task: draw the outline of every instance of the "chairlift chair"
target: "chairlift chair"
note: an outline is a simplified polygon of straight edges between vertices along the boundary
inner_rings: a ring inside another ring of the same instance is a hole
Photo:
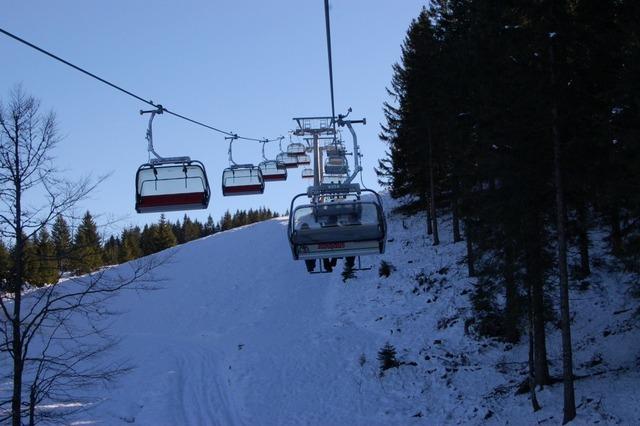
[[[205,168],[202,162],[185,157],[162,157],[156,153],[153,145],[152,124],[155,115],[163,113],[163,108],[159,104],[158,109],[149,111],[140,111],[141,114],[151,113],[146,136],[148,144],[148,152],[155,157],[139,167],[136,173],[136,196],[135,209],[137,213],[148,213],[203,209],[207,209],[210,198],[210,188]]]
[[[267,160],[259,163],[259,168],[263,176],[264,182],[279,181],[286,181],[288,176],[286,164],[280,163],[276,160]]]
[[[233,196],[246,195],[263,194],[265,186],[263,176],[260,168],[251,164],[244,165],[233,165],[225,169],[222,176],[222,190],[223,196]]]
[[[344,174],[327,174],[325,173],[322,178],[322,184],[342,184],[348,177],[348,175]]]
[[[304,154],[306,149],[305,145],[303,143],[295,142],[291,142],[287,147],[287,154],[294,156],[302,154]]]
[[[266,158],[265,153],[265,146],[268,140],[262,140],[262,155],[264,160],[258,166],[263,176],[264,182],[281,181],[286,181],[288,173],[287,172],[287,168],[285,163],[277,160],[270,160]]]
[[[344,175],[348,174],[348,161],[344,155],[328,155],[325,161],[324,170],[326,174],[340,175]]]
[[[182,161],[154,163],[147,163],[140,166],[136,173],[136,203],[135,208],[138,213],[147,213],[202,209],[207,209],[210,197],[210,190],[204,166],[200,161],[191,160],[187,157]]]
[[[313,169],[309,168],[306,168],[302,170],[301,177],[304,179],[313,179],[314,177],[314,173]]]
[[[308,190],[313,191],[311,203],[296,205],[299,199],[310,194],[299,194],[292,200],[289,220],[288,235],[294,260],[302,259],[306,260],[347,257],[384,253],[386,238],[386,224],[380,196],[372,190],[362,189],[356,184],[348,185],[322,185]],[[365,199],[361,198],[362,191],[374,195]]]
[[[276,156],[276,162],[283,164],[285,168],[297,168],[298,166],[298,157],[296,156],[292,156],[285,152],[282,152]]]
[[[252,164],[238,164],[234,162],[232,155],[232,145],[234,140],[237,139],[237,134],[224,138],[230,140],[228,153],[231,166],[223,170],[222,179],[222,190],[223,196],[232,196],[262,194],[264,191],[264,178],[259,167]]]
[[[302,153],[304,154],[301,154],[297,155],[297,164],[300,165],[307,165],[311,164],[311,159],[309,155]]]

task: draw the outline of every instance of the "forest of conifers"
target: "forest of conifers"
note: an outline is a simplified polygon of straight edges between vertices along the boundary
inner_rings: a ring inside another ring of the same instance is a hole
[[[50,230],[45,227],[36,235],[25,242],[25,270],[26,282],[37,286],[57,282],[61,273],[89,273],[105,265],[114,265],[152,254],[176,245],[185,243],[208,235],[276,217],[279,215],[268,208],[261,207],[257,209],[239,210],[232,214],[227,210],[217,223],[209,216],[204,224],[196,219],[191,219],[185,214],[182,221],[168,222],[162,214],[158,223],[147,224],[142,228],[135,226],[124,228],[119,236],[102,237],[99,228],[90,212],[86,212],[79,224],[72,228],[63,216],[57,216]],[[3,290],[3,285],[9,277],[12,269],[11,255],[14,247],[7,247],[0,240],[0,291]]]
[[[401,61],[395,64],[380,137],[388,143],[388,155],[376,168],[381,182],[389,187],[394,197],[410,196],[404,206],[409,211],[426,210],[429,216],[427,229],[436,245],[439,239],[436,217],[449,212],[453,220],[453,239],[467,245],[468,274],[479,278],[473,299],[480,333],[510,342],[519,341],[531,322],[535,339],[535,383],[550,383],[545,344],[545,326],[554,315],[548,295],[557,291],[561,236],[569,247],[568,275],[571,282],[585,281],[590,273],[590,241],[596,229],[605,235],[611,254],[619,260],[618,267],[634,273],[640,272],[640,25],[640,3],[633,0],[514,1],[500,2],[480,0],[437,0],[411,23],[403,45]]]

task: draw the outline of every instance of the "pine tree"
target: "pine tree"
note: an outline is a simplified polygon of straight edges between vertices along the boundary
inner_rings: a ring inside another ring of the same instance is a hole
[[[115,265],[119,263],[119,256],[121,243],[118,238],[117,238],[112,235],[105,243],[103,249],[103,261],[105,265]]]
[[[143,252],[141,248],[141,232],[139,227],[133,227],[122,231],[120,240],[121,242],[118,255],[118,259],[119,263],[127,262],[138,258],[142,256]]]
[[[397,368],[400,364],[396,357],[396,348],[388,342],[379,350],[377,357],[380,363],[380,376],[383,377],[385,371],[391,368]]]
[[[204,236],[212,235],[216,232],[215,225],[214,221],[211,215],[209,214],[207,218],[207,220],[204,226],[203,235]]]
[[[154,252],[157,252],[174,246],[177,244],[177,240],[172,230],[170,224],[166,220],[164,214],[162,214],[159,221],[156,234],[153,236],[155,237],[153,242]]]
[[[51,235],[55,250],[55,255],[58,267],[61,272],[67,271],[69,267],[69,258],[71,255],[71,249],[72,247],[70,230],[67,223],[62,215],[57,215],[52,227]]]
[[[46,284],[53,284],[57,283],[59,276],[58,262],[56,260],[55,245],[46,228],[44,226],[39,233],[34,248],[35,258],[34,263],[37,265],[32,284],[40,286]]]
[[[87,273],[95,270],[103,265],[101,244],[100,237],[97,230],[97,225],[88,210],[83,217],[82,221],[77,230],[74,241],[73,248],[75,269],[79,273]]]

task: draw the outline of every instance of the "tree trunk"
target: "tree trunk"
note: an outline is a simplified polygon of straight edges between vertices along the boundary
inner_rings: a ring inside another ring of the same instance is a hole
[[[544,309],[544,274],[543,269],[541,239],[540,234],[542,225],[540,222],[539,213],[535,211],[530,211],[527,219],[523,225],[527,227],[526,234],[526,277],[527,283],[531,288],[531,307],[533,319],[534,347],[535,355],[534,359],[535,363],[535,376],[536,384],[541,386],[550,384],[546,346],[545,322]]]
[[[566,219],[563,181],[562,176],[561,153],[561,142],[558,127],[558,108],[554,97],[551,110],[552,116],[552,127],[554,158],[554,172],[555,178],[557,233],[558,247],[558,261],[560,288],[561,327],[563,356],[563,382],[564,388],[563,425],[576,418],[576,411],[573,378],[572,361],[572,351],[570,319],[568,273],[567,264]],[[555,59],[552,40],[549,49],[551,69],[551,87],[555,88],[555,78],[554,71]]]
[[[536,383],[541,386],[547,385],[551,383],[548,365],[546,346],[546,339],[544,309],[544,301],[543,280],[541,274],[536,273],[532,285],[533,311],[535,342],[535,365]]]
[[[520,336],[518,324],[519,310],[519,304],[517,286],[515,275],[515,263],[514,248],[512,242],[507,242],[505,249],[505,262],[503,274],[505,282],[505,302],[504,325],[504,336],[506,341],[514,343],[519,341]]]
[[[432,235],[433,233],[432,222],[432,218],[429,199],[425,193],[426,206],[427,218],[427,235]]]
[[[432,145],[431,128],[429,123],[428,128],[428,133],[429,167],[430,201],[430,210],[432,222],[433,234],[433,245],[439,245],[440,241],[439,240],[437,218],[436,214],[435,201],[435,187],[433,167],[433,158]]]
[[[619,209],[616,203],[612,203],[610,210],[611,232],[610,238],[611,240],[612,254],[615,256],[620,256],[622,252],[622,235],[620,223],[620,216]]]
[[[580,274],[583,279],[591,274],[590,267],[589,242],[588,229],[588,214],[586,206],[584,202],[580,202],[577,209],[578,235],[581,266],[580,269]]]
[[[468,273],[469,277],[476,277],[475,265],[475,261],[473,249],[472,240],[470,234],[470,221],[465,219],[464,224],[465,237],[466,243],[467,257]]]
[[[24,249],[24,236],[22,230],[21,194],[22,186],[22,182],[19,145],[19,136],[20,132],[18,123],[16,122],[15,130],[14,151],[15,176],[13,182],[16,191],[15,208],[15,220],[16,238],[14,256],[14,269],[13,286],[14,296],[12,326],[13,381],[12,398],[12,426],[21,426],[22,392],[23,366],[21,316],[21,293],[24,277],[24,259],[23,255]]]
[[[529,283],[527,287],[527,298],[529,303],[528,312],[528,331],[529,337],[528,366],[528,376],[530,396],[533,410],[535,412],[541,409],[541,407],[538,402],[536,393],[535,366],[535,354],[534,349],[535,345],[533,313],[532,287]]]
[[[456,178],[454,178],[453,191],[451,203],[452,217],[453,238],[453,242],[456,243],[462,240],[460,230],[458,202],[458,183]]]

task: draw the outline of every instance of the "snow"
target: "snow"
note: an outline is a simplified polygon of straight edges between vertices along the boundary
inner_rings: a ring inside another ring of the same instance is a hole
[[[536,423],[561,424],[562,415],[562,384],[558,384],[537,392],[543,409],[533,414],[528,397],[513,394],[526,373],[527,344],[510,346],[490,340],[470,337],[473,316],[468,297],[475,283],[466,274],[464,242],[452,244],[449,221],[441,222],[441,246],[432,246],[430,238],[424,235],[425,221],[421,215],[408,218],[390,215],[387,254],[362,258],[363,266],[372,266],[372,270],[356,272],[356,277],[342,282],[340,262],[333,274],[308,275],[303,262],[292,260],[286,236],[287,218],[276,219],[220,233],[160,253],[171,260],[155,273],[162,278],[158,291],[126,292],[110,302],[120,313],[109,330],[122,341],[112,356],[113,360],[128,359],[136,368],[109,390],[97,390],[95,408],[77,415],[73,424],[200,425],[335,425],[532,424]],[[600,258],[586,289],[572,288],[574,360],[579,380],[575,381],[578,416],[574,424],[640,424],[640,334],[633,316],[638,301],[628,296],[628,277],[610,266],[604,252],[603,235],[593,234],[595,258]],[[552,375],[561,374],[560,336],[557,328],[549,326],[548,346]],[[388,342],[395,346],[401,366],[380,373],[377,352]],[[388,278],[378,277],[378,267],[382,258],[397,268]],[[389,213],[394,202],[385,200]]]

